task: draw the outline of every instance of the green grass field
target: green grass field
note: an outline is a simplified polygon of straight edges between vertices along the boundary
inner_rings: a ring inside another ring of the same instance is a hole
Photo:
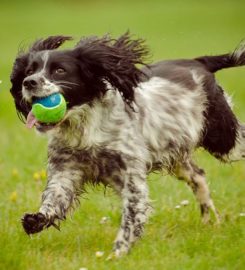
[[[120,201],[109,188],[105,194],[103,187],[91,188],[81,200],[81,204],[72,217],[68,217],[61,227],[61,233],[52,228],[30,238],[24,234],[19,220],[25,212],[32,212],[38,209],[41,197],[41,193],[45,186],[45,179],[39,179],[37,172],[46,169],[46,139],[36,136],[35,132],[27,130],[17,117],[9,91],[10,86],[9,77],[14,59],[19,47],[41,37],[57,34],[67,34],[78,38],[85,35],[101,35],[109,32],[115,37],[128,29],[138,37],[142,37],[146,39],[152,54],[151,60],[168,58],[193,57],[206,54],[224,53],[233,49],[245,35],[245,2],[241,0],[199,1],[190,0],[186,1],[169,0],[135,1],[131,0],[109,1],[11,1],[1,0],[0,5],[1,41],[0,50],[0,141],[0,270],[78,270],[83,267],[89,270],[111,270],[115,269],[130,270],[146,269],[151,270],[184,270],[188,269],[245,270],[245,240],[244,233],[245,217],[241,215],[245,210],[245,166],[243,161],[232,165],[222,164],[200,149],[195,155],[195,160],[205,169],[214,200],[222,216],[222,223],[219,227],[212,225],[201,225],[198,207],[190,190],[182,183],[161,174],[152,174],[149,178],[150,192],[155,210],[147,226],[143,238],[134,247],[128,256],[114,261],[105,261],[111,250],[113,241],[120,223]],[[245,67],[218,72],[217,76],[219,81],[233,98],[235,105],[234,110],[241,120],[245,121]],[[174,209],[183,200],[189,200],[189,205],[180,209]],[[110,217],[106,224],[99,224],[103,216]],[[103,251],[105,255],[100,258],[95,256],[96,251]]]

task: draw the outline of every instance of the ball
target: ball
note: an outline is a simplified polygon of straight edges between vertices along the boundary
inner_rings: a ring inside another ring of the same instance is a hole
[[[51,95],[43,98],[39,98],[34,101],[32,105],[32,112],[35,117],[39,122],[44,123],[56,123],[62,120],[65,115],[67,107],[66,101],[65,100],[62,94],[58,93],[55,93]]]

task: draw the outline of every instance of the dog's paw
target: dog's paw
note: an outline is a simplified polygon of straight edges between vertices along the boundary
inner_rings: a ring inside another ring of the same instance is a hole
[[[106,261],[116,260],[120,258],[120,255],[118,254],[114,251],[109,254],[109,255],[106,259]]]
[[[129,250],[129,246],[124,244],[122,241],[117,241],[116,240],[115,245],[113,252],[108,256],[106,260],[111,260],[118,259],[122,257],[127,254],[128,254]]]
[[[45,228],[49,226],[49,220],[41,213],[37,213],[33,214],[25,214],[21,221],[22,221],[22,225],[24,229],[27,234],[32,234],[37,233],[41,231]]]

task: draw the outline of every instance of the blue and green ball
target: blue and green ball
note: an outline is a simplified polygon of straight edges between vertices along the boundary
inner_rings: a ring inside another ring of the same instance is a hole
[[[32,107],[32,112],[35,117],[39,122],[44,123],[57,123],[62,120],[65,115],[67,109],[67,105],[65,100],[62,94],[58,93],[55,93],[51,95],[43,98],[39,98],[34,101]]]

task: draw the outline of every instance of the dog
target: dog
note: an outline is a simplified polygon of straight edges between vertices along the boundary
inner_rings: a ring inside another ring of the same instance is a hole
[[[38,132],[48,134],[48,179],[47,186],[42,196],[42,203],[38,212],[33,214],[25,214],[22,220],[23,228],[27,234],[34,234],[52,225],[58,228],[57,222],[65,219],[67,213],[77,201],[86,183],[101,184],[112,187],[122,198],[123,208],[121,225],[114,244],[114,255],[119,256],[128,252],[133,243],[142,235],[145,224],[151,211],[148,195],[148,189],[146,178],[149,172],[163,169],[178,179],[186,182],[193,191],[200,206],[203,222],[208,223],[211,210],[218,222],[220,218],[212,200],[206,181],[204,171],[193,162],[192,153],[196,148],[201,147],[223,162],[231,162],[245,158],[245,127],[234,115],[230,98],[215,80],[214,73],[220,69],[245,65],[245,44],[241,43],[234,52],[216,56],[205,56],[192,59],[186,59],[163,61],[151,64],[145,64],[149,52],[143,40],[133,38],[128,32],[115,39],[108,36],[83,38],[71,49],[62,50],[58,49],[65,41],[72,40],[67,36],[51,36],[46,39],[37,40],[27,51],[20,52],[15,61],[11,77],[12,86],[11,91],[19,117],[26,122],[28,127],[35,127]],[[37,98],[48,96],[54,93],[62,93],[67,103],[67,111],[63,120],[55,124],[46,124],[38,122],[31,113],[32,102]]]

